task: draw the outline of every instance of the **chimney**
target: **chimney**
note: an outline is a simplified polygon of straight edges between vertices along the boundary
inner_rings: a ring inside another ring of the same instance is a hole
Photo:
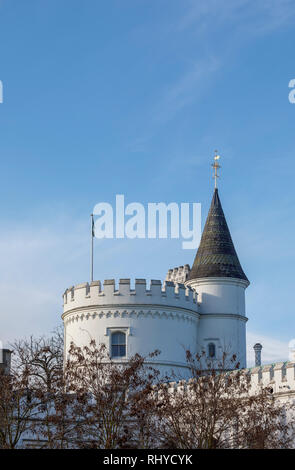
[[[255,367],[261,366],[261,355],[262,345],[260,343],[256,343],[253,348],[255,352]]]
[[[10,371],[11,363],[11,353],[13,352],[7,349],[0,349],[0,372],[1,370],[4,374],[9,375]]]

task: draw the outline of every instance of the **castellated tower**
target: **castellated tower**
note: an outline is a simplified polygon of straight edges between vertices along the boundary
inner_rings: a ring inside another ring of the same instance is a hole
[[[65,336],[65,355],[72,341],[79,346],[89,345],[90,340],[94,339],[97,344],[105,343],[111,357],[115,362],[124,363],[136,352],[144,356],[156,350],[162,351],[160,355],[150,361],[163,373],[170,374],[172,370],[186,379],[190,374],[185,358],[185,351],[189,349],[193,355],[204,350],[208,358],[218,362],[224,352],[236,355],[241,367],[246,367],[246,342],[245,289],[250,284],[240,265],[231,237],[221,205],[216,187],[202,236],[200,245],[191,270],[188,264],[168,271],[166,281],[152,280],[149,287],[144,279],[136,279],[132,289],[129,279],[121,279],[117,287],[114,279],[105,281],[102,288],[100,281],[80,284],[65,290],[63,316]]]
[[[198,332],[198,348],[206,351],[209,357],[220,357],[223,351],[229,354],[236,354],[241,368],[246,367],[246,325],[247,319],[245,315],[245,289],[249,286],[249,281],[244,273],[235,250],[222,208],[217,188],[215,188],[212,201],[203,232],[200,245],[187,281],[184,284],[193,288],[197,293],[200,317]]]
[[[129,279],[121,279],[117,290],[114,280],[105,280],[102,289],[99,281],[77,285],[66,290],[64,294],[64,311],[63,316],[65,335],[65,354],[68,350],[72,341],[79,346],[88,345],[91,339],[95,339],[97,344],[105,343],[110,355],[115,362],[126,362],[133,354],[138,353],[144,356],[156,350],[160,350],[161,354],[153,359],[153,365],[159,369],[163,374],[174,371],[185,378],[189,375],[184,353],[188,349],[196,353],[198,323],[200,317],[194,291],[189,287],[171,282],[166,282],[162,285],[161,281],[152,280],[149,289],[144,279],[136,279],[134,289],[131,288]]]

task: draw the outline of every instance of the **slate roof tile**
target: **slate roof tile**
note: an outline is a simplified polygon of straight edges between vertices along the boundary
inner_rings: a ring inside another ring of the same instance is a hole
[[[189,279],[193,279],[211,277],[228,277],[246,280],[249,282],[240,264],[230,233],[224,214],[219,197],[217,187],[214,192],[210,208],[199,246],[190,274]]]

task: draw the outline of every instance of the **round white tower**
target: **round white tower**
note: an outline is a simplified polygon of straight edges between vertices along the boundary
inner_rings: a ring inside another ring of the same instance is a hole
[[[235,354],[241,368],[246,367],[246,323],[247,319],[245,315],[245,290],[249,284],[248,280],[243,271],[238,259],[221,205],[217,189],[216,187],[202,236],[200,245],[186,285],[191,287],[197,291],[201,315],[198,332],[198,348],[206,351],[209,357],[221,357],[222,353],[226,352],[228,357]]]
[[[165,282],[163,287],[161,281],[152,280],[148,290],[146,286],[146,279],[135,279],[135,289],[130,289],[130,279],[120,279],[119,284],[119,289],[115,290],[115,280],[106,280],[102,291],[100,281],[95,281],[90,284],[86,283],[67,289],[64,294],[64,309],[62,317],[64,322],[65,340],[65,355],[72,341],[79,346],[89,345],[90,339],[95,339],[97,344],[105,343],[113,360],[117,362],[126,362],[133,354],[138,353],[144,356],[159,349],[162,353],[151,361],[162,373],[169,373],[173,370],[186,378],[190,373],[185,360],[185,352],[188,348],[194,353],[196,351],[199,314],[194,292],[190,287],[186,288],[183,284],[175,284],[171,282]]]

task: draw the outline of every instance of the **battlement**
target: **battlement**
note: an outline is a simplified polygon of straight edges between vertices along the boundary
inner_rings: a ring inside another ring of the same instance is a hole
[[[251,392],[254,393],[259,390],[260,387],[267,387],[270,391],[272,393],[276,395],[289,395],[294,397],[295,391],[295,362],[280,362],[274,364],[251,368],[247,368],[242,370],[247,375],[249,375],[251,383]],[[169,382],[165,384],[173,394],[182,388],[189,389],[190,383],[196,379],[190,379],[186,381],[184,380],[177,382]],[[237,373],[237,369],[229,373]]]
[[[188,280],[190,272],[190,267],[187,263],[183,266],[176,267],[168,270],[166,277],[166,281],[182,283],[184,283]]]
[[[272,390],[273,393],[280,393],[295,392],[295,362],[279,362],[277,363],[261,366],[245,369],[251,376],[251,380],[252,390],[260,386],[264,387],[269,386]]]
[[[120,279],[117,289],[116,284],[114,279],[104,281],[102,290],[101,281],[94,281],[90,283],[84,283],[73,286],[66,290],[63,296],[64,304],[64,313],[74,309],[91,306],[132,305],[164,305],[168,307],[175,307],[188,309],[198,313],[198,308],[195,291],[189,287],[185,287],[183,283],[177,283],[166,281],[162,284],[161,280],[151,280],[149,288],[147,288],[147,281],[144,279],[135,279],[134,289],[131,288],[130,279]]]

